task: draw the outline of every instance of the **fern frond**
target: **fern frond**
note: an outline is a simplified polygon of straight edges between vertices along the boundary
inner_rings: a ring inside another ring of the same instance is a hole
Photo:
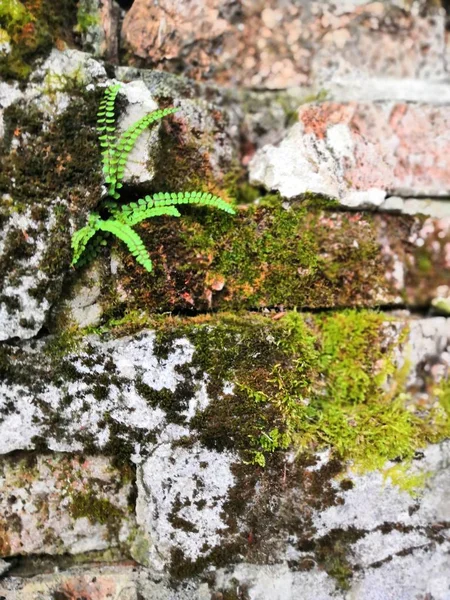
[[[128,156],[142,132],[152,123],[163,118],[168,115],[172,114],[179,109],[172,107],[171,108],[161,109],[152,112],[138,120],[123,133],[114,148],[114,154],[108,165],[104,170],[106,176],[105,180],[109,185],[109,194],[116,199],[120,196],[116,189],[122,188],[122,181]]]
[[[107,237],[111,236],[108,232],[104,232],[97,230],[95,236],[90,239],[85,248],[82,254],[77,262],[77,266],[81,267],[87,264],[96,258],[99,253],[104,246],[108,245]]]
[[[116,97],[122,85],[118,84],[107,87],[97,113],[97,130],[99,134],[100,145],[103,149],[102,156],[103,169],[105,173],[109,172],[111,166],[111,162],[114,156],[114,150],[116,142],[115,127],[115,103]]]
[[[207,192],[195,191],[193,192],[163,192],[157,193],[151,196],[148,195],[138,201],[138,206],[139,210],[148,210],[152,208],[158,208],[184,204],[193,204],[205,206],[212,206],[231,214],[235,214],[235,211],[229,203],[219,197]],[[125,206],[121,211],[128,210]]]
[[[91,213],[88,223],[86,226],[80,229],[73,234],[71,243],[73,250],[73,256],[71,265],[73,266],[79,262],[80,258],[84,252],[88,243],[98,230],[98,223],[100,219],[99,215],[96,213]]]
[[[141,204],[137,203],[131,203],[122,207],[121,213],[118,217],[119,220],[131,226],[133,226],[151,217],[164,216],[170,216],[179,217],[181,216],[179,212],[174,206],[160,207],[147,207],[146,203]]]
[[[109,87],[105,90],[97,115],[97,121],[100,143],[103,149],[102,158],[105,181],[109,186],[107,198],[101,201],[100,210],[108,213],[109,219],[102,219],[98,212],[91,213],[87,225],[74,233],[72,239],[73,256],[72,265],[85,264],[98,253],[102,246],[107,244],[106,238],[112,234],[124,242],[133,256],[147,271],[152,272],[152,262],[142,240],[132,227],[146,219],[163,215],[179,217],[180,213],[175,206],[183,204],[192,204],[215,207],[230,214],[236,213],[231,205],[219,197],[207,192],[193,191],[194,192],[158,193],[138,200],[120,208],[116,201],[120,196],[119,190],[122,186],[122,181],[128,156],[142,132],[152,123],[176,112],[177,108],[159,109],[141,118],[125,131],[118,140],[115,133],[115,101],[121,86],[117,84]]]
[[[101,219],[98,223],[98,229],[112,233],[127,245],[128,249],[135,258],[147,271],[152,272],[152,262],[143,242],[138,234],[128,225],[113,219],[109,219],[105,221]]]

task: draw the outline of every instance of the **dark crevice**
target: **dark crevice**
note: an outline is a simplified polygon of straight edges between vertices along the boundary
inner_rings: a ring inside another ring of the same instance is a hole
[[[446,13],[446,28],[448,32],[450,29],[450,0],[442,0],[442,6]]]
[[[47,554],[35,555],[31,554],[24,556],[7,557],[2,559],[10,565],[9,569],[3,576],[12,577],[30,578],[39,575],[55,573],[55,569],[62,571],[70,569],[74,567],[87,570],[105,566],[116,566],[124,563],[128,566],[134,568],[140,565],[126,555],[122,555],[119,549],[111,549],[117,553],[113,560],[104,560],[105,553],[101,551],[94,551],[90,552],[85,555],[86,561],[81,559],[80,555],[60,554],[62,555],[51,555]]]
[[[115,0],[116,2],[120,7],[122,9],[126,11],[127,11],[130,9],[134,2],[134,0]]]
[[[337,305],[326,307],[309,307],[311,306],[294,307],[286,306],[282,308],[278,306],[249,309],[239,314],[265,314],[269,315],[295,310],[300,313],[308,313],[315,314],[336,312],[340,312],[348,310],[365,311],[369,310],[390,313],[402,311],[408,311],[411,315],[416,316],[431,317],[443,314],[429,304],[420,305],[396,304],[391,304],[367,305],[357,306]],[[170,312],[170,316],[181,317],[198,317],[203,315],[212,314],[219,315],[225,311],[218,309],[212,309],[207,311],[191,309],[178,309]],[[165,310],[164,314],[168,314]]]

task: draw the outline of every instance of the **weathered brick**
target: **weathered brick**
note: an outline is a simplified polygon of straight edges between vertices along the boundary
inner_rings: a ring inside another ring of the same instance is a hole
[[[190,77],[216,81],[223,84],[280,88],[317,83],[326,84],[330,79],[358,72],[358,76],[420,77],[429,79],[439,77],[445,73],[444,52],[444,14],[442,9],[425,2],[358,2],[354,0],[345,3],[309,2],[283,3],[278,0],[251,2],[236,4],[220,0],[197,1],[181,4],[175,0],[164,0],[156,4],[148,0],[136,0],[124,20],[122,34],[134,55],[148,66],[180,72]]]
[[[426,105],[382,103],[339,103],[325,102],[321,104],[308,104],[298,108],[299,122],[293,126],[278,146],[269,145],[259,150],[250,163],[250,179],[255,184],[260,184],[289,198],[308,191],[327,195],[339,199],[346,207],[379,206],[388,194],[419,196],[445,196],[450,194],[450,114],[446,107]]]
[[[235,216],[228,217],[216,212],[203,213],[195,209],[181,220],[162,220],[142,226],[140,232],[153,261],[154,271],[149,274],[136,264],[125,248],[118,246],[114,276],[104,272],[103,294],[100,301],[106,312],[111,303],[122,308],[161,312],[172,310],[190,311],[303,307],[310,308],[393,305],[426,306],[437,296],[446,296],[450,265],[450,218],[435,219],[415,216],[338,212],[331,210],[311,210],[314,198],[307,207],[295,202],[290,210],[283,209],[277,199],[275,207],[244,208]]]
[[[301,573],[315,564],[330,574],[326,585],[334,589],[329,551],[337,552],[345,562],[370,571],[372,563],[385,557],[384,539],[397,551],[436,544],[447,528],[448,464],[448,374],[450,363],[450,320],[443,318],[394,317],[370,311],[350,311],[317,315],[285,313],[280,320],[261,316],[170,319],[147,331],[140,320],[121,321],[103,335],[89,336],[65,350],[48,339],[30,346],[6,348],[1,358],[5,381],[0,387],[0,453],[44,443],[78,452],[87,447],[137,464],[136,520],[140,533],[131,556],[156,571],[185,579],[213,565],[235,565],[237,556],[255,571],[267,555],[278,566],[291,558]],[[124,485],[118,487],[121,474],[109,469],[107,459],[86,459],[85,463],[69,458],[40,456],[34,469],[24,458],[20,466],[5,458],[9,498],[2,499],[2,510],[8,516],[6,541],[22,554],[73,552],[91,548],[98,531],[98,548],[104,548],[106,531],[92,523],[89,534],[72,544],[77,521],[88,526],[89,516],[98,514],[96,503],[106,497],[108,518],[125,511]],[[288,448],[267,446],[267,441],[286,429],[292,433]],[[258,448],[266,457],[266,469],[250,463]],[[95,581],[79,579],[65,584],[81,590]],[[448,563],[444,545],[435,552],[442,564]],[[338,552],[334,546],[335,533],[344,547]],[[408,494],[419,487],[420,500]],[[363,501],[370,509],[361,512]]]

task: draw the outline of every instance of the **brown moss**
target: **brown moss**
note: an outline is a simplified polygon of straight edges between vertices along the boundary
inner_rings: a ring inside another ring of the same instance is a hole
[[[326,307],[340,305],[365,305],[374,301],[374,291],[383,285],[389,289],[380,265],[381,250],[377,237],[377,228],[369,217],[309,210],[303,204],[288,212],[278,205],[242,210],[234,217],[211,210],[196,208],[183,209],[182,220],[159,219],[142,225],[139,231],[154,262],[154,272],[148,275],[118,248],[125,264],[119,275],[120,285],[130,292],[126,305],[131,309],[162,310],[184,310],[237,309],[282,306]]]
[[[12,79],[25,80],[29,75],[35,60],[48,54],[55,44],[61,47],[66,43],[73,45],[75,41],[73,31],[76,20],[76,0],[61,0],[57,4],[50,0],[9,0],[0,7],[0,28],[4,30],[9,37],[11,45],[11,52],[0,55],[0,77],[7,80]]]

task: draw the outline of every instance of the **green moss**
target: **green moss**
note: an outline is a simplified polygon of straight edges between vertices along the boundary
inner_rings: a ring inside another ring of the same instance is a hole
[[[65,42],[73,43],[73,27],[76,21],[76,0],[62,0],[56,4],[51,0],[4,0],[0,5],[0,27],[10,39],[11,51],[0,55],[0,76],[6,79],[14,79],[25,80],[31,72],[33,63],[37,57],[41,57],[49,52],[54,44],[61,44]]]
[[[418,253],[417,258],[417,267],[420,273],[425,274],[429,273],[433,268],[433,262],[431,257],[426,250],[421,249]]]
[[[236,204],[250,204],[262,196],[261,191],[257,188],[251,185],[247,181],[235,186],[232,196],[236,199]]]
[[[47,342],[45,346],[45,353],[47,354],[55,360],[63,359],[68,353],[73,352],[78,348],[83,339],[83,334],[77,327],[68,327],[63,329],[62,329],[60,333],[51,337]]]
[[[77,13],[77,23],[75,28],[77,32],[82,34],[86,34],[91,28],[101,24],[100,14],[94,14],[95,7],[94,3],[87,2],[78,2]]]
[[[344,530],[336,529],[331,531],[326,535],[319,539],[315,545],[314,552],[316,560],[321,564],[323,569],[332,577],[335,579],[340,589],[345,591],[350,589],[354,568],[348,558],[350,546],[366,534],[352,527],[348,529]]]
[[[395,367],[393,354],[396,342],[388,342],[384,328],[387,316],[371,312],[345,311],[340,313],[314,318],[313,327],[305,328],[304,316],[292,313],[281,321],[285,332],[278,344],[287,349],[286,364],[280,363],[272,367],[267,383],[258,390],[245,384],[245,391],[254,398],[256,405],[271,403],[279,412],[279,419],[270,430],[264,431],[257,441],[259,448],[255,455],[255,462],[264,463],[267,453],[293,445],[300,451],[329,448],[335,456],[346,461],[351,461],[358,470],[370,470],[383,467],[386,461],[397,459],[410,461],[418,448],[449,435],[450,431],[445,404],[446,394],[442,392],[441,409],[432,409],[425,415],[407,406],[408,396],[404,389],[405,369],[399,370]],[[405,487],[411,486],[413,482],[405,480]]]
[[[115,506],[108,500],[104,498],[100,498],[93,493],[87,493],[75,492],[71,498],[71,503],[69,507],[69,512],[74,519],[85,517],[93,524],[99,523],[107,526],[109,537],[117,539],[119,532],[122,520],[124,516],[123,512]]]
[[[427,472],[412,472],[409,464],[395,464],[395,465],[384,470],[383,474],[385,478],[390,480],[394,485],[407,492],[412,496],[415,497],[419,495],[425,486],[431,474]]]
[[[205,446],[220,450],[232,448],[241,452],[243,458],[264,465],[273,454],[290,446],[302,454],[328,448],[338,460],[352,463],[357,470],[382,469],[387,461],[401,459],[408,465],[417,450],[449,435],[450,394],[445,386],[434,392],[441,402],[426,412],[421,408],[415,408],[405,386],[408,364],[399,369],[395,365],[394,351],[404,341],[408,329],[390,339],[387,327],[389,319],[386,315],[371,311],[346,310],[342,312],[310,316],[293,312],[285,314],[279,322],[256,316],[246,318],[227,316],[189,320],[187,325],[175,319],[153,324],[159,328],[157,350],[165,357],[174,339],[184,335],[194,344],[195,352],[189,370],[193,367],[208,375],[208,393],[212,400],[208,407],[193,418],[191,425]],[[398,476],[395,482],[410,491],[418,483],[412,479]],[[234,385],[233,393],[224,392],[227,381]]]

